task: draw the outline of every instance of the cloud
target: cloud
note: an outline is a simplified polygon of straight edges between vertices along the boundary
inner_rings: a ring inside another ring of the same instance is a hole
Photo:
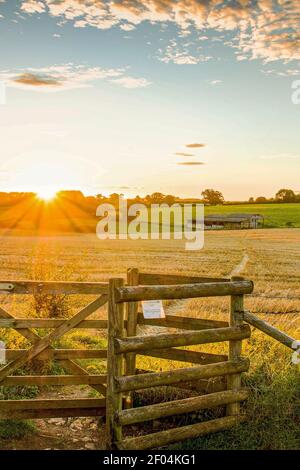
[[[129,32],[127,31],[131,31],[135,29],[136,28],[135,25],[128,23],[124,23],[126,24],[121,24],[120,27],[122,30]]]
[[[300,69],[296,69],[288,68],[289,69],[282,70],[278,70],[272,69],[262,70],[263,73],[267,75],[275,75],[284,77],[295,76],[300,76]]]
[[[108,29],[117,24],[122,24],[126,21],[134,25],[147,21],[153,23],[174,23],[178,29],[178,37],[184,39],[187,30],[193,28],[200,32],[200,38],[210,32],[215,33],[211,40],[216,39],[216,33],[228,33],[230,40],[227,45],[234,48],[239,52],[238,59],[261,59],[265,61],[271,61],[280,60],[287,61],[300,59],[299,32],[300,9],[298,0],[239,0],[233,1],[211,0],[115,0],[110,2],[105,0],[23,0],[21,4],[21,10],[29,14],[47,12],[53,17],[58,17],[62,20],[73,22],[74,26],[83,28],[88,26],[103,29]],[[186,64],[198,63],[198,57],[187,52],[180,59],[177,55],[175,63]]]
[[[209,81],[209,84],[214,85],[212,86],[218,85],[224,82],[221,81],[223,80],[215,79],[217,80],[213,80]]]
[[[198,162],[191,161],[187,162],[181,162],[177,163],[177,165],[190,166],[197,166],[206,164],[203,162]]]
[[[105,80],[126,88],[136,88],[148,86],[152,83],[144,78],[139,78],[131,77],[126,75],[126,68],[105,69],[100,67],[87,67],[83,65],[64,64],[62,65],[55,65],[47,67],[35,68],[28,68],[17,71],[0,71],[0,81],[6,82],[7,86],[46,92],[60,91],[69,89],[73,89],[91,87],[95,81],[101,80]]]
[[[202,148],[206,146],[206,144],[200,143],[193,143],[189,144],[186,144],[186,147],[189,148]]]
[[[187,157],[192,157],[196,155],[194,154],[182,152],[176,152],[175,155]]]
[[[163,62],[166,63],[172,62],[178,65],[193,65],[210,60],[213,57],[200,54],[196,52],[191,53],[190,48],[195,43],[191,42],[180,44],[178,44],[176,40],[172,39],[164,50],[160,49],[159,52],[158,59]]]
[[[13,79],[13,82],[19,84],[23,85],[36,87],[43,86],[52,87],[61,86],[62,83],[58,80],[53,79],[51,78],[40,76],[36,74],[29,73],[25,73],[20,75]]]
[[[111,82],[119,85],[125,88],[131,89],[138,88],[143,88],[147,87],[151,85],[150,81],[144,78],[138,78],[127,76],[123,76],[123,77],[111,80]]]
[[[23,2],[21,6],[21,10],[25,12],[30,14],[35,13],[42,13],[46,10],[45,5],[45,4],[40,1],[32,0],[23,1]]]

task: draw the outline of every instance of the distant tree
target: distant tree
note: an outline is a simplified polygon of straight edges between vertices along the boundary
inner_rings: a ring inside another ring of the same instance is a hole
[[[117,205],[119,202],[119,198],[124,196],[123,194],[113,193],[109,195],[109,199],[108,197],[110,203]]]
[[[57,193],[57,194],[59,197],[65,199],[69,201],[78,202],[83,202],[85,198],[82,192],[78,190],[62,190]]]
[[[252,197],[250,197],[248,202],[250,203],[254,203],[254,198]]]
[[[266,203],[268,201],[266,197],[262,196],[258,197],[255,199],[255,202],[259,204],[264,203]]]
[[[219,205],[224,203],[224,199],[223,194],[219,191],[218,191],[211,189],[204,189],[206,190],[202,191],[201,195],[203,199],[204,204],[213,205]]]
[[[151,203],[158,203],[158,204],[163,202],[165,198],[164,194],[159,192],[155,192],[151,194],[150,199]]]
[[[289,189],[280,189],[277,193],[276,192],[275,199],[280,202],[287,203],[295,202],[296,200],[296,195],[293,190]]]
[[[171,205],[175,203],[176,199],[176,197],[172,195],[166,195],[164,199],[164,202],[169,205]]]

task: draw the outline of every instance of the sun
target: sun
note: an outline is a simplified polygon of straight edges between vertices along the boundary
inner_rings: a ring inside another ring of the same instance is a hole
[[[55,199],[58,191],[56,188],[51,187],[47,186],[49,187],[44,187],[39,189],[37,192],[37,194],[38,198],[46,202],[49,202]]]

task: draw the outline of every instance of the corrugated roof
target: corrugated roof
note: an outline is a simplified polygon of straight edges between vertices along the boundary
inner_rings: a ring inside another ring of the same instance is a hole
[[[210,218],[205,217],[204,220],[205,222],[209,222],[211,223],[215,222],[234,223],[241,223],[245,221],[245,218],[235,217],[208,217]]]
[[[224,215],[218,214],[210,214],[205,216],[205,220],[206,219],[210,221],[214,220],[219,221],[226,221],[230,222],[231,221],[235,222],[240,221],[249,220],[253,218],[258,219],[263,219],[263,216],[262,216],[258,214],[241,214],[235,213],[233,214]]]

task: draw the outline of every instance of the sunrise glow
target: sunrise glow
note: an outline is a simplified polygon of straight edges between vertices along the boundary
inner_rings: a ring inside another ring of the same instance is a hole
[[[37,197],[41,200],[45,202],[49,202],[55,199],[57,195],[58,190],[55,188],[50,186],[48,187],[45,186],[37,191]]]

